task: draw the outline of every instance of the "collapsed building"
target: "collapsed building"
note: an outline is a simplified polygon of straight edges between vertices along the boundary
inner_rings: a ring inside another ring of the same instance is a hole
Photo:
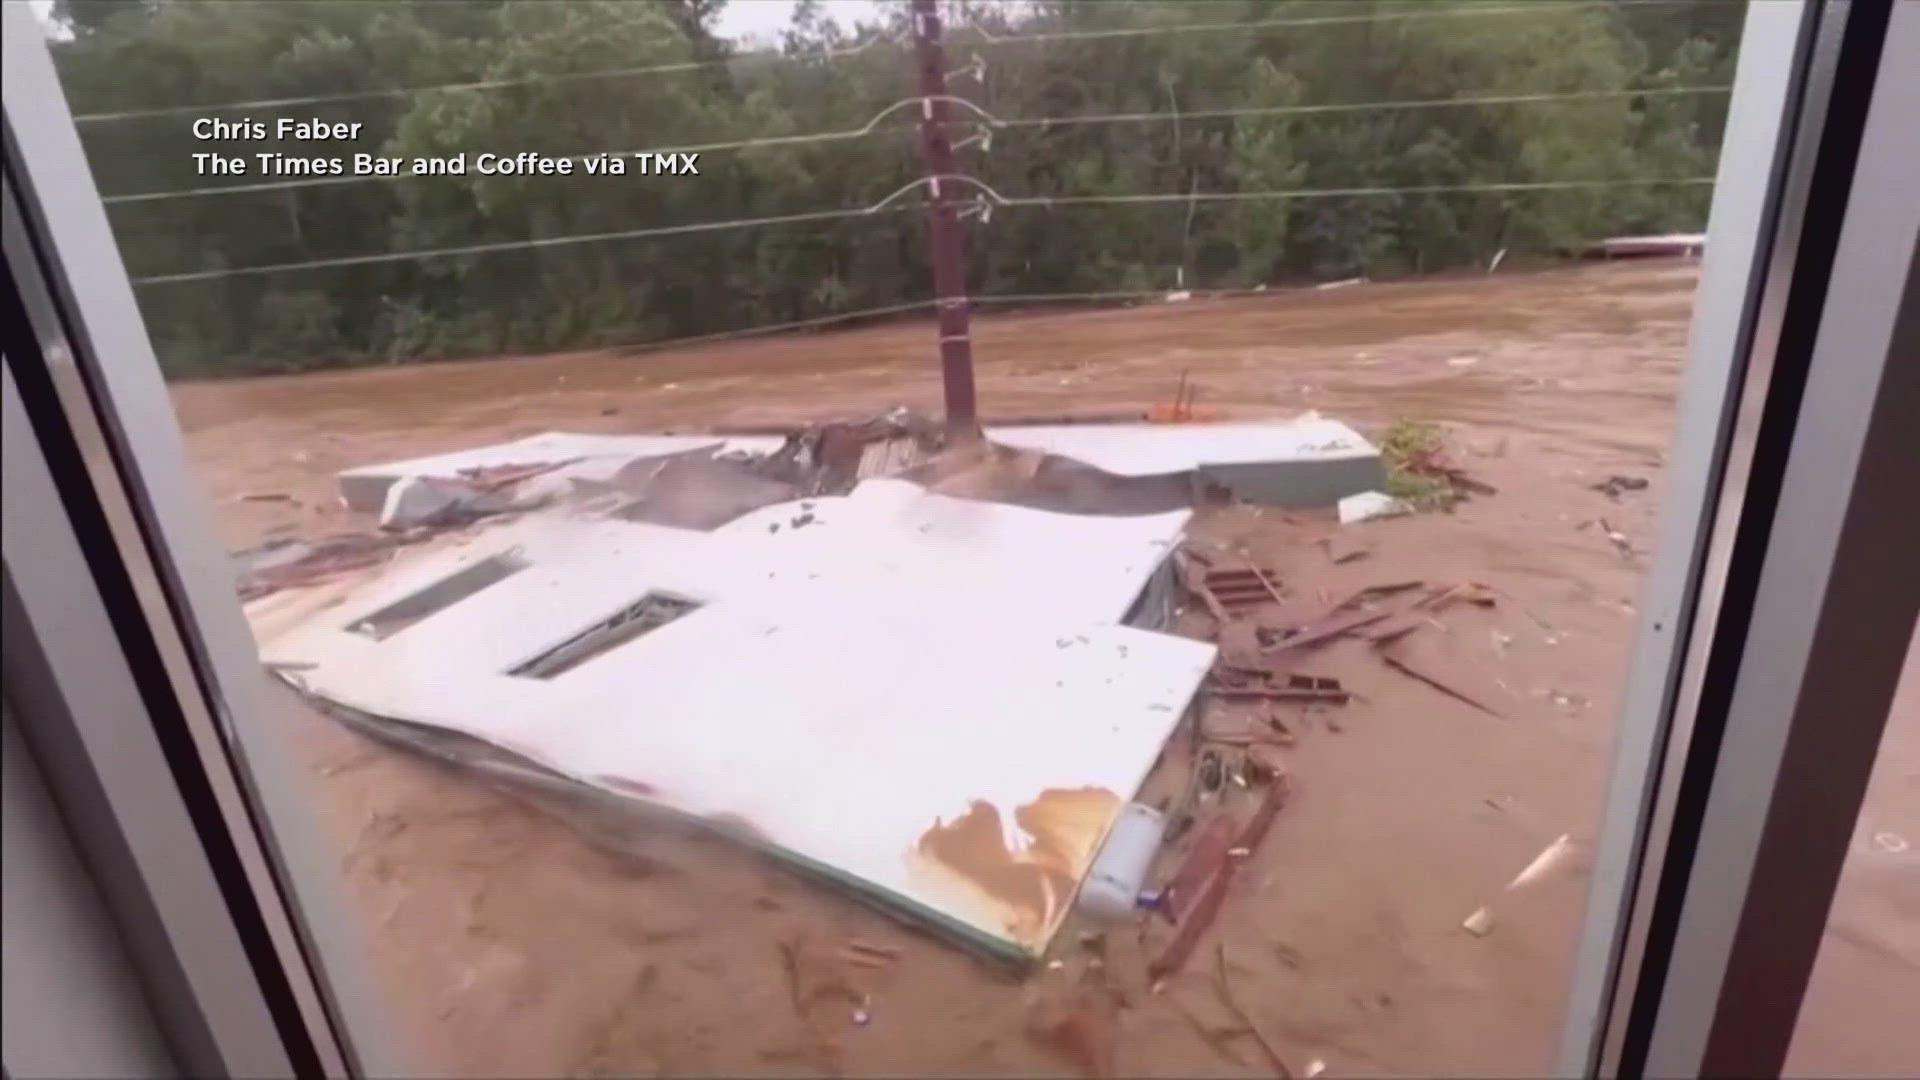
[[[1198,499],[1228,495],[1248,502],[1319,506],[1381,486],[1378,452],[1345,425],[1311,416],[1292,423],[1031,426],[990,429],[983,447],[943,450],[926,427],[900,420],[841,435],[547,435],[451,455],[350,470],[340,476],[344,501],[399,528],[436,523],[385,561],[268,590],[247,605],[268,668],[331,714],[356,727],[495,776],[591,828],[616,831],[664,815],[705,826],[991,956],[1018,961],[1044,954],[1117,817],[1141,785],[1214,666],[1216,646],[1170,633],[1178,596],[1172,560]]]

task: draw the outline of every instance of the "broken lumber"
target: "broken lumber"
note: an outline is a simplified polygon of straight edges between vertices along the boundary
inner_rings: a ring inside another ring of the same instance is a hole
[[[1163,890],[1166,914],[1177,923],[1185,921],[1206,882],[1216,875],[1232,845],[1232,821],[1221,814],[1208,821],[1196,838],[1185,859]]]
[[[1204,577],[1205,584],[1219,595],[1227,592],[1260,594],[1277,602],[1285,601],[1270,572],[1248,562],[1244,567],[1235,569],[1219,569],[1209,570]]]
[[[1295,746],[1295,740],[1290,732],[1275,731],[1271,733],[1261,732],[1211,733],[1202,736],[1202,741],[1230,746],[1251,747],[1264,745]]]
[[[1535,884],[1555,871],[1566,863],[1575,850],[1570,834],[1563,834],[1538,854],[1503,890],[1503,895]],[[1477,937],[1484,937],[1493,930],[1494,916],[1491,905],[1478,908],[1463,921],[1462,927]]]
[[[1432,672],[1425,670],[1412,659],[1404,636],[1375,644],[1375,651],[1387,665],[1449,696],[1496,717],[1503,716],[1497,709],[1448,683]]]
[[[1325,608],[1313,618],[1300,621],[1289,634],[1269,648],[1268,652],[1277,652],[1292,648],[1306,648],[1318,645],[1385,618],[1394,613],[1391,609],[1374,612],[1350,610],[1363,603],[1423,586],[1425,581],[1411,580],[1363,587]]]
[[[1335,536],[1324,541],[1330,563],[1337,565],[1343,564],[1370,555],[1374,547],[1371,542],[1343,536]]]
[[[1224,899],[1225,889],[1232,872],[1229,861],[1202,883],[1193,903],[1177,924],[1173,938],[1162,952],[1149,963],[1148,977],[1155,982],[1179,970],[1197,945],[1200,937],[1216,917]]]
[[[1232,616],[1220,599],[1209,588],[1206,583],[1205,562],[1192,552],[1183,549],[1175,554],[1176,578],[1186,591],[1202,600],[1211,614],[1222,624],[1232,621]]]
[[[1212,870],[1183,912],[1176,912],[1176,931],[1170,942],[1149,965],[1149,977],[1157,981],[1182,967],[1217,914],[1238,863],[1256,850],[1290,795],[1291,785],[1288,774],[1281,772],[1267,786],[1262,800],[1229,846],[1215,857],[1210,849],[1208,863],[1196,866],[1195,856],[1202,854],[1198,843],[1181,870],[1183,876],[1191,870],[1196,874]],[[1225,817],[1209,823],[1211,829]]]
[[[1259,699],[1279,701],[1320,702],[1335,704],[1347,704],[1351,694],[1343,689],[1316,689],[1292,687],[1253,686],[1249,687],[1208,687],[1206,692],[1223,699]]]
[[[1366,636],[1378,647],[1398,640],[1428,624],[1428,615],[1416,614],[1402,614],[1381,624],[1369,628]]]
[[[1387,611],[1373,612],[1359,612],[1323,621],[1304,627],[1294,635],[1265,650],[1268,654],[1284,652],[1290,650],[1311,648],[1387,618],[1393,612]]]
[[[1250,853],[1261,844],[1291,793],[1291,782],[1288,774],[1283,772],[1277,774],[1267,789],[1265,796],[1244,827],[1235,846]]]
[[[1201,577],[1202,586],[1222,602],[1229,609],[1255,606],[1271,600],[1277,603],[1284,603],[1284,598],[1270,575],[1259,568],[1250,565],[1243,569],[1209,570]]]

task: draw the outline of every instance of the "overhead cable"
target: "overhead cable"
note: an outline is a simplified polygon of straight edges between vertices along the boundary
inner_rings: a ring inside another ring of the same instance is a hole
[[[1625,187],[1711,185],[1713,177],[1559,181],[1216,192],[1152,193],[1076,196],[1006,196],[973,177],[956,174],[939,174],[915,179],[868,207],[850,210],[825,211],[637,229],[339,257],[245,267],[146,276],[134,279],[135,285],[156,285],[316,269],[356,266],[706,232],[730,229],[854,218],[905,208],[894,201],[918,188],[947,183],[973,188],[980,204],[1011,208],[1166,203],[1185,203],[1434,194],[1509,193]]]
[[[1260,29],[1362,24],[1381,22],[1533,14],[1545,11],[1579,9],[1605,9],[1651,6],[1692,6],[1716,0],[1533,0],[1524,4],[1494,4],[1478,7],[1439,7],[1428,1],[1420,6],[1396,11],[1374,11],[1361,15],[1311,16],[1215,23],[1179,23],[1150,26],[1114,27],[1080,30],[1046,31],[998,36],[978,26],[955,27],[956,31],[977,33],[987,45],[1070,40],[1090,40],[1197,32],[1248,31]]]
[[[918,127],[905,125],[882,128],[880,122],[897,111],[930,100],[941,100],[970,109],[983,125],[999,128],[1045,128],[1097,124],[1353,113],[1373,111],[1538,104],[1590,100],[1720,93],[1730,92],[1728,85],[1697,86],[1523,94],[1495,94],[1387,101],[1243,107],[1187,112],[1149,112],[998,118],[966,99],[943,94],[937,98],[908,97],[886,107],[860,128],[799,135],[767,136],[738,140],[619,152],[616,156],[712,152],[836,142],[867,137],[877,133],[911,135]],[[176,199],[440,177],[444,174],[407,173],[394,176],[337,176],[132,193],[102,197],[107,205],[133,204]],[[568,160],[585,161],[600,153],[572,155]]]
[[[983,117],[989,115],[966,99],[948,95],[908,97],[885,107],[860,128],[809,134],[752,137],[747,139],[639,150],[612,152],[619,157],[715,152],[832,142],[862,138],[874,133],[885,118],[902,109],[930,101],[942,101],[970,108]],[[180,198],[325,186],[376,181],[388,182],[445,175],[407,173],[394,176],[333,176],[274,182],[217,186],[109,196],[101,200],[108,205]],[[565,159],[578,162],[604,156],[607,151],[572,155]],[[903,125],[893,131],[910,132],[917,129]]]
[[[782,322],[756,325],[749,327],[694,336],[670,338],[615,347],[623,352],[683,347],[780,332],[816,328],[833,324],[933,308],[936,303],[932,298]]]
[[[1456,185],[1362,186],[1335,188],[1217,192],[1180,192],[1069,196],[1006,196],[973,177],[957,173],[923,178],[922,182],[953,182],[976,190],[979,201],[998,207],[1057,207],[1098,205],[1219,202],[1272,199],[1330,198],[1463,193],[1504,193],[1642,186],[1685,186],[1713,184],[1713,177],[1663,178],[1565,181],[1500,182]]]
[[[578,82],[674,73],[729,66],[743,62],[837,60],[861,54],[877,46],[899,43],[891,36],[880,36],[855,46],[794,54],[760,50],[717,59],[526,76],[237,101],[186,104],[75,115],[75,123],[102,123],[161,116],[272,109],[393,98],[433,92],[485,92],[552,83]],[[1377,11],[1365,15],[1301,17],[1226,23],[1197,23],[1043,32],[998,36],[977,26],[959,27],[955,31],[976,33],[985,45],[1203,32],[1240,31],[1275,28],[1526,14],[1552,9],[1689,5],[1703,0],[1535,0],[1523,5]]]
[[[892,38],[877,38],[855,46],[810,53],[790,54],[759,50],[713,60],[689,61],[578,72],[562,72],[516,77],[249,100],[177,105],[75,115],[75,123],[102,123],[174,115],[260,110],[386,99],[429,93],[485,92],[548,84],[579,82],[685,72],[728,66],[744,62],[837,60],[863,53],[878,45],[895,43]]]
[[[145,276],[133,279],[134,285],[155,285],[333,267],[359,266],[580,244],[692,234],[733,229],[824,221],[865,216],[898,209],[887,205],[899,192],[878,204],[864,209],[824,211],[729,220],[510,241],[489,242],[437,248],[347,256],[256,266]]]

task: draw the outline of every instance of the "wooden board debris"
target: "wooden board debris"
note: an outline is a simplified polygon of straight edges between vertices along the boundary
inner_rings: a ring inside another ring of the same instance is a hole
[[[1267,784],[1261,801],[1236,835],[1231,832],[1231,825],[1221,828],[1225,815],[1209,823],[1209,831],[1201,837],[1211,843],[1203,854],[1198,843],[1167,892],[1174,899],[1174,883],[1191,899],[1179,903],[1173,913],[1177,921],[1173,937],[1149,965],[1149,977],[1158,980],[1181,969],[1219,911],[1238,864],[1256,851],[1291,794],[1291,778],[1283,771]],[[1225,849],[1216,851],[1221,833],[1232,836]],[[1205,875],[1196,887],[1193,879]],[[1204,854],[1204,862],[1193,857]]]

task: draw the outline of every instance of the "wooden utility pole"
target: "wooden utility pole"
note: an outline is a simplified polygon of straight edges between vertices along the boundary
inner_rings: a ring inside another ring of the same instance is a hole
[[[951,178],[957,175],[956,157],[945,127],[950,117],[941,23],[936,0],[912,0],[911,15],[921,99],[920,145],[927,182],[928,222],[948,436],[963,439],[979,439],[966,286],[965,238],[958,215],[958,186]]]

